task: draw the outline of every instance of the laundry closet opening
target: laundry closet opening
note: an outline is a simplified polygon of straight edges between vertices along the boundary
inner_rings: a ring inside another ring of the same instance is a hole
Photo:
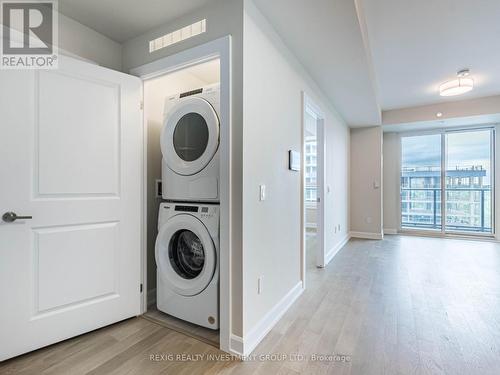
[[[220,59],[213,59],[144,81],[144,115],[147,143],[146,235],[147,257],[147,310],[144,317],[163,325],[219,347],[219,300],[219,230],[220,174],[219,169]]]

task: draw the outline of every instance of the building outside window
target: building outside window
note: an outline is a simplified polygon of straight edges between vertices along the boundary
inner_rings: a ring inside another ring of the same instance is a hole
[[[489,129],[458,131],[435,134],[402,137],[401,196],[401,227],[406,228],[440,230],[452,232],[468,232],[493,233],[493,205],[492,150],[493,131]],[[443,219],[442,206],[446,211]],[[440,182],[444,177],[444,185]]]
[[[458,168],[446,171],[447,205],[447,226],[462,230],[466,229],[478,231],[491,231],[491,225],[488,213],[491,211],[491,186],[484,181],[487,177],[486,169],[480,165]],[[441,189],[439,184],[441,173],[438,168],[428,167],[404,168],[401,176],[402,198],[401,202],[402,224],[409,227],[424,227],[433,228],[438,227],[441,220]]]
[[[317,144],[315,136],[306,136],[305,143],[305,201],[309,204],[315,204],[317,200]]]

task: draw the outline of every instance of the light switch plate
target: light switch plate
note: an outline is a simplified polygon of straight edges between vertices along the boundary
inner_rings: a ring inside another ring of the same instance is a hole
[[[260,186],[259,184],[260,194],[259,200],[261,201],[264,201],[266,198],[266,186],[262,184]]]
[[[288,151],[289,155],[289,170],[296,171],[300,171],[300,167],[301,163],[300,153],[296,151],[290,150]]]

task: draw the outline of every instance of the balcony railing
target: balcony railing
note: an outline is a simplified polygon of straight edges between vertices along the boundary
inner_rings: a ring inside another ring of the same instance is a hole
[[[446,213],[445,228],[448,231],[461,232],[475,232],[492,233],[491,216],[491,187],[463,188],[445,188],[446,196]],[[403,228],[413,228],[422,229],[441,230],[441,188],[401,188],[401,215]]]

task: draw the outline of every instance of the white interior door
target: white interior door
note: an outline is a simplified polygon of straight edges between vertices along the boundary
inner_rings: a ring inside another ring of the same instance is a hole
[[[59,69],[48,71],[0,71],[0,215],[10,212],[31,218],[13,220],[13,214],[7,214],[0,223],[0,361],[133,316],[140,314],[142,119],[139,105],[142,93],[141,82],[138,78],[70,58],[60,56]]]

